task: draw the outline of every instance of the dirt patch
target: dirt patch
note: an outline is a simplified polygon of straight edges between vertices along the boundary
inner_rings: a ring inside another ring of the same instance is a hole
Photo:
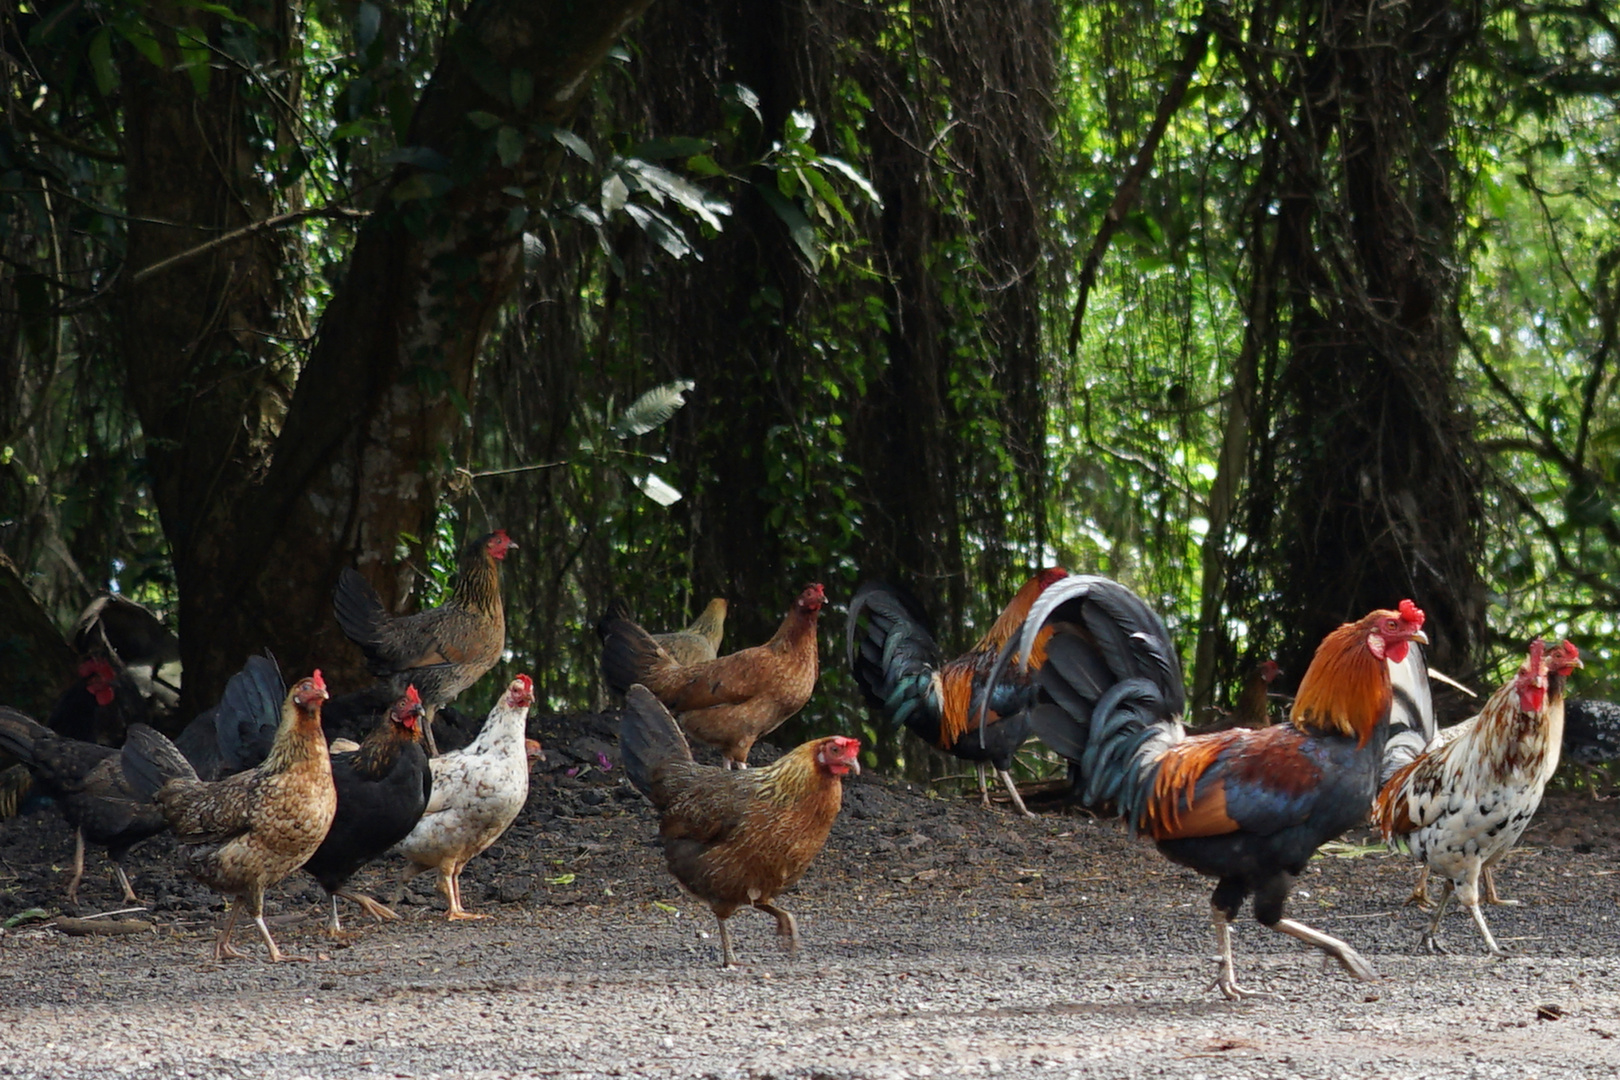
[[[1406,860],[1378,853],[1319,857],[1301,879],[1289,913],[1351,942],[1381,969],[1380,983],[1355,984],[1295,942],[1245,922],[1236,931],[1240,980],[1280,998],[1230,1005],[1206,988],[1212,975],[1207,882],[1165,861],[1114,823],[1050,811],[1033,823],[872,775],[853,782],[827,850],[786,903],[799,916],[805,954],[795,962],[779,951],[769,918],[743,911],[733,921],[742,971],[718,971],[712,916],[673,885],[656,847],[654,814],[622,779],[610,721],[600,717],[565,736],[553,722],[534,725],[550,755],[514,828],[463,875],[466,903],[494,920],[449,925],[427,878],[403,893],[401,923],[380,927],[349,909],[350,937],[333,943],[319,934],[322,892],[300,875],[272,891],[271,914],[304,919],[278,928],[278,941],[310,964],[205,963],[222,901],[172,869],[172,840],[155,838],[129,860],[154,931],[125,937],[70,937],[26,923],[0,936],[0,1077],[459,1075],[807,1077],[969,1075],[1377,1076],[1566,1075],[1620,1062],[1620,958],[1615,923],[1620,874],[1620,804],[1555,793],[1498,875],[1503,894],[1524,904],[1487,912],[1497,938],[1522,956],[1488,961],[1468,919],[1454,912],[1443,931],[1452,956],[1418,954],[1423,914],[1402,906],[1414,874]],[[59,912],[72,835],[51,812],[0,823],[0,920],[35,906]],[[77,916],[118,909],[118,893],[100,855],[92,854]],[[388,863],[363,873],[358,885],[387,897],[393,890]]]

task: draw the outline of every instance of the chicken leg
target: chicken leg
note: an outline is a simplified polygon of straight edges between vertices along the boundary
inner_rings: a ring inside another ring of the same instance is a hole
[[[995,772],[1004,785],[1019,814],[1025,818],[1034,819],[1038,816],[1028,810],[1023,801],[1009,770],[996,768]],[[993,808],[987,782],[987,763],[978,761],[976,769],[982,807],[988,810]]]
[[[1271,928],[1314,946],[1338,961],[1341,967],[1352,977],[1362,981],[1376,981],[1379,977],[1370,963],[1345,942],[1291,919],[1279,919]]]
[[[787,947],[790,955],[796,956],[798,952],[799,938],[794,917],[784,909],[765,901],[755,901],[754,906],[758,909],[771,915],[776,918],[778,935],[787,938]]]
[[[1237,1001],[1252,997],[1278,997],[1273,994],[1248,990],[1238,985],[1235,979],[1235,971],[1231,937],[1230,921],[1225,911],[1219,906],[1212,904],[1211,911],[1216,936],[1220,969],[1216,978],[1209,987],[1218,989],[1228,1001]]]
[[[452,862],[448,871],[441,866],[441,888],[450,904],[446,919],[458,921],[465,920],[478,920],[492,918],[490,914],[469,912],[462,906],[459,881],[459,876],[465,864],[464,862]]]
[[[67,887],[67,898],[70,904],[77,905],[77,891],[83,877],[85,856],[85,842],[83,829],[75,829],[75,848],[72,874]]]

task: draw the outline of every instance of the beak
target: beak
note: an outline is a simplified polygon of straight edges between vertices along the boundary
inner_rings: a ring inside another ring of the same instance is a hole
[[[860,763],[859,763],[858,759],[851,759],[850,766],[851,775],[860,775],[861,771]]]
[[[1429,645],[1429,637],[1420,629],[1412,634],[1410,640],[1425,645]]]

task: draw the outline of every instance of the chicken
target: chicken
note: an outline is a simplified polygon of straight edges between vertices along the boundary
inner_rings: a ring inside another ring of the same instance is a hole
[[[746,773],[695,764],[686,741],[669,711],[643,686],[630,687],[621,723],[620,744],[627,776],[660,812],[660,835],[669,870],[686,890],[710,906],[718,921],[724,968],[737,965],[726,921],[738,908],[750,905],[774,917],[790,951],[797,952],[799,937],[793,915],[772,902],[779,894],[795,885],[824,846],[842,803],[842,776],[859,773],[860,740],[837,735],[804,743],[770,765]]]
[[[345,634],[363,651],[373,674],[388,680],[394,698],[403,694],[407,684],[416,686],[426,708],[425,729],[429,754],[438,754],[431,725],[438,707],[451,701],[491,669],[504,651],[506,636],[498,566],[515,545],[501,528],[467,544],[460,559],[458,579],[449,599],[438,607],[409,616],[390,616],[372,586],[353,568],[343,569],[334,593],[334,612]]]
[[[715,659],[722,639],[724,624],[728,608],[727,601],[720,597],[711,600],[702,613],[684,630],[653,634],[652,638],[679,664],[689,665]],[[616,600],[610,603],[598,626],[599,636],[603,634],[607,625],[616,620],[635,621],[624,601]]]
[[[496,841],[514,821],[528,799],[529,761],[525,746],[525,723],[534,696],[531,677],[519,674],[488,715],[478,737],[464,749],[431,759],[432,793],[421,819],[395,849],[408,860],[403,881],[429,870],[438,870],[438,886],[447,898],[449,920],[489,918],[464,910],[458,877],[468,862]]]
[[[1271,726],[1273,719],[1271,712],[1270,685],[1281,673],[1281,667],[1273,660],[1267,659],[1254,666],[1246,677],[1234,707],[1230,713],[1223,713],[1218,709],[1212,709],[1215,715],[1211,722],[1197,729],[1199,734],[1241,728],[1256,730]]]
[[[1067,576],[1066,569],[1044,569],[1024,583],[987,632],[969,652],[943,663],[940,651],[915,602],[905,594],[871,581],[861,587],[851,601],[846,626],[846,654],[854,677],[869,705],[892,723],[902,723],[918,737],[961,760],[975,762],[983,807],[991,807],[984,763],[991,763],[1020,814],[1031,819],[1010,772],[1013,756],[1028,738],[1027,707],[1032,703],[1035,689],[1027,674],[1011,673],[998,684],[998,694],[986,703],[984,686],[1003,644],[1019,629],[1035,600],[1048,585]],[[1035,666],[1044,661],[1044,641],[1036,641]],[[980,704],[985,705],[982,725],[978,716]]]
[[[264,890],[303,865],[323,842],[337,807],[331,766],[321,725],[321,704],[329,697],[320,671],[294,685],[283,702],[280,722],[268,756],[259,766],[212,783],[188,776],[164,781],[151,756],[136,754],[128,766],[134,787],[153,798],[179,839],[181,854],[191,874],[204,884],[233,897],[230,912],[215,942],[214,960],[243,957],[230,940],[244,907],[255,921],[273,962],[284,960],[263,918]]]
[[[1034,733],[1070,761],[1080,795],[1089,806],[1113,808],[1136,831],[1146,832],[1168,859],[1218,879],[1211,906],[1221,968],[1213,984],[1229,1000],[1251,995],[1235,979],[1229,927],[1246,897],[1253,896],[1256,920],[1326,952],[1356,979],[1376,979],[1372,966],[1344,942],[1282,916],[1292,883],[1321,844],[1364,820],[1378,788],[1378,769],[1392,705],[1390,661],[1403,662],[1410,642],[1423,640],[1424,613],[1406,599],[1394,610],[1380,610],[1338,628],[1320,644],[1295,697],[1288,722],[1256,731],[1238,729],[1188,737],[1179,721],[1186,699],[1177,653],[1160,618],[1133,592],[1104,577],[1074,576],[1052,585],[1037,601],[1019,636],[1007,645],[997,669],[1016,652],[1026,663],[1044,630],[1054,628],[1035,678],[1041,694],[1030,715]]]
[[[78,888],[83,877],[86,842],[106,849],[127,903],[139,903],[123,864],[124,855],[135,845],[169,827],[160,810],[130,784],[123,765],[127,757],[144,749],[152,755],[152,767],[166,779],[190,774],[186,761],[158,736],[159,747],[147,741],[157,734],[143,724],[130,727],[123,751],[55,734],[19,711],[0,706],[0,749],[17,758],[30,772],[35,790],[53,800],[76,833],[73,871],[66,890],[68,902],[76,904]]]
[[[1436,935],[1453,890],[1474,920],[1491,955],[1503,954],[1489,929],[1480,906],[1481,875],[1515,845],[1537,808],[1546,784],[1557,768],[1564,724],[1563,682],[1581,662],[1576,647],[1566,641],[1550,651],[1536,638],[1516,676],[1493,695],[1478,716],[1449,741],[1438,741],[1415,760],[1397,770],[1385,783],[1376,802],[1374,819],[1387,840],[1396,834],[1407,838],[1414,857],[1444,880],[1442,895],[1422,940],[1431,951],[1444,951]]]
[[[688,734],[721,750],[727,767],[746,768],[749,749],[758,738],[774,730],[806,705],[818,676],[817,623],[826,598],[821,584],[805,587],[770,642],[701,663],[682,666],[639,625],[622,619],[606,619],[600,629],[603,639],[602,672],[609,687],[622,695],[636,682],[644,685],[676,714]]]

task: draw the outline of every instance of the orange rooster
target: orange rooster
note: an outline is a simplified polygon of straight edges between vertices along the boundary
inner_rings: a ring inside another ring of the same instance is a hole
[[[769,643],[689,666],[680,663],[639,625],[626,619],[605,617],[597,629],[603,641],[602,673],[610,688],[623,695],[636,682],[646,686],[662,703],[673,711],[689,735],[721,750],[727,768],[745,768],[752,743],[796,714],[809,700],[818,676],[817,624],[826,597],[821,584],[806,586]]]
[[[1065,568],[1044,569],[1024,583],[989,630],[969,652],[942,664],[940,651],[915,601],[900,591],[872,582],[863,585],[851,601],[846,626],[846,651],[851,670],[869,705],[893,723],[902,723],[918,737],[961,760],[975,762],[983,807],[991,806],[984,765],[991,763],[1020,814],[1031,819],[1010,772],[1013,756],[1029,735],[1027,709],[1035,693],[1030,679],[1020,671],[1002,680],[994,697],[985,701],[985,684],[1001,649],[1021,625],[1034,602],[1049,585],[1067,576]],[[1044,640],[1036,641],[1035,667],[1044,661]],[[981,704],[985,705],[983,726],[977,722]]]
[[[670,714],[646,688],[637,685],[627,692],[620,738],[627,776],[660,812],[660,835],[670,871],[687,890],[710,906],[718,921],[724,968],[736,964],[726,920],[738,909],[750,905],[776,918],[778,931],[795,953],[799,939],[794,916],[773,902],[778,894],[794,886],[824,846],[841,806],[843,775],[859,774],[859,740],[838,736],[817,739],[795,748],[767,767],[743,773],[694,764],[687,743]]]
[[[1231,1000],[1251,995],[1236,983],[1229,926],[1246,898],[1253,896],[1256,920],[1326,952],[1356,979],[1376,979],[1372,965],[1341,940],[1282,916],[1292,883],[1321,844],[1364,820],[1377,790],[1380,761],[1392,706],[1391,665],[1404,662],[1410,641],[1423,642],[1424,613],[1408,600],[1337,628],[1320,644],[1295,696],[1289,722],[1259,730],[1237,729],[1188,737],[1180,722],[1186,699],[1177,653],[1160,618],[1132,591],[1106,578],[1074,575],[1049,587],[1034,606],[1019,637],[1005,648],[998,669],[1015,652],[1026,660],[1047,630],[1046,661],[1034,675],[1041,694],[1030,715],[1034,733],[1070,760],[1081,796],[1088,805],[1113,808],[1172,860],[1218,880],[1211,906],[1221,965],[1213,986]]]
[[[1474,920],[1491,955],[1502,955],[1480,908],[1482,876],[1518,841],[1538,806],[1546,784],[1557,769],[1563,733],[1565,680],[1581,663],[1577,648],[1567,640],[1550,651],[1536,638],[1514,679],[1496,691],[1478,716],[1442,733],[1449,735],[1389,777],[1377,799],[1374,818],[1387,840],[1396,834],[1407,837],[1414,857],[1443,878],[1443,893],[1421,941],[1430,951],[1444,951],[1436,935],[1453,890]]]

